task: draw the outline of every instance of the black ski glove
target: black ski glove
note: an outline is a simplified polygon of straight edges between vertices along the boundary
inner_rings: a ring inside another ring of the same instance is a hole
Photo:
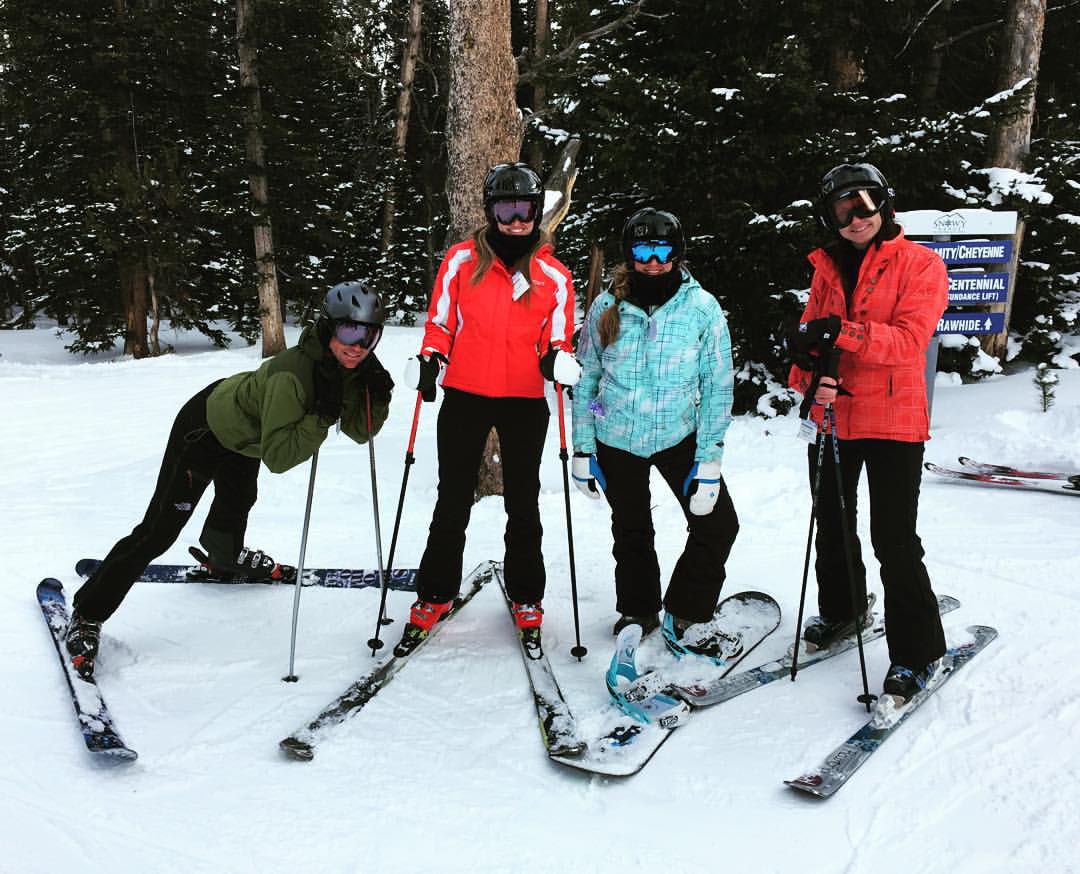
[[[447,357],[438,352],[433,352],[428,357],[422,354],[415,357],[418,364],[413,366],[419,368],[413,372],[416,376],[416,385],[412,386],[419,391],[424,402],[432,402],[436,399],[437,381],[442,367],[448,364]],[[411,378],[407,375],[407,379]]]
[[[340,417],[342,408],[344,375],[342,369],[334,358],[325,358],[316,364],[313,374],[313,378],[315,394],[315,413],[323,420],[332,423],[337,421]]]
[[[394,382],[390,375],[378,362],[374,361],[369,371],[364,374],[364,382],[367,390],[370,394],[372,406],[389,405]]]
[[[813,348],[833,345],[840,334],[843,320],[837,315],[830,316],[811,320],[801,326],[800,334],[804,334],[807,342]]]

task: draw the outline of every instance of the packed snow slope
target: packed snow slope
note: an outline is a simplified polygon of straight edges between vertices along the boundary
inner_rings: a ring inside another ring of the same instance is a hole
[[[141,754],[133,765],[104,766],[86,753],[33,591],[41,577],[56,576],[74,593],[76,560],[101,555],[143,515],[172,420],[183,401],[212,380],[259,365],[257,346],[214,350],[199,336],[165,333],[176,354],[135,362],[116,353],[74,358],[50,329],[0,333],[0,558],[0,659],[5,712],[0,721],[0,871],[13,872],[605,872],[714,869],[747,872],[909,872],[1080,871],[1080,661],[1077,654],[1080,497],[977,486],[924,477],[920,527],[935,588],[963,602],[944,622],[952,637],[974,622],[998,627],[1000,638],[915,715],[833,799],[821,802],[782,785],[816,763],[865,720],[855,652],[693,716],[638,776],[624,780],[590,778],[547,761],[513,631],[497,590],[486,590],[360,715],[327,738],[310,765],[286,760],[276,746],[369,666],[377,590],[302,590],[295,685],[282,682],[288,664],[293,588],[138,584],[105,628],[97,676],[124,737]],[[783,653],[794,632],[810,504],[796,420],[739,417],[730,429],[723,469],[742,522],[724,592],[758,588],[774,595],[785,613],[781,628],[748,661],[756,664]],[[602,676],[611,654],[614,602],[607,504],[572,494],[584,662],[568,655],[574,641],[558,437],[553,420],[541,476],[547,579],[545,642],[570,704],[584,725],[595,724],[608,705]],[[1080,370],[1063,371],[1055,407],[1041,413],[1029,371],[961,387],[939,377],[926,459],[952,465],[958,455],[1043,469],[1080,470]],[[334,433],[320,454],[308,549],[308,566],[376,566],[368,450]],[[276,477],[264,470],[247,540],[285,562],[298,558],[309,466]],[[399,564],[414,565],[421,555],[436,491],[435,405],[424,406],[397,552]],[[388,546],[415,396],[400,388],[375,443],[383,535]],[[465,568],[502,556],[502,501],[491,497],[475,506],[465,554]],[[662,567],[669,573],[686,535],[676,503],[657,479],[654,510]],[[418,329],[391,328],[377,351],[395,376],[420,342]],[[161,560],[185,563],[209,503],[209,495],[181,539]],[[396,642],[412,597],[392,592],[385,638]],[[872,687],[878,690],[888,663],[885,644],[866,649]],[[880,593],[865,517],[859,525],[874,589]]]

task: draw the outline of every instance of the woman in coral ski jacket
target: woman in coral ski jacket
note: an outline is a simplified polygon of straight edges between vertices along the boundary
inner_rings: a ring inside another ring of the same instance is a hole
[[[923,560],[924,552],[916,527],[924,443],[929,437],[925,354],[947,302],[948,281],[945,266],[935,253],[909,240],[894,220],[893,193],[880,171],[871,164],[841,165],[830,170],[823,180],[817,205],[819,220],[832,236],[832,243],[810,255],[814,270],[810,295],[798,330],[788,339],[795,363],[788,382],[803,394],[811,390],[812,374],[829,344],[840,351],[837,379],[822,375],[814,396],[813,419],[821,428],[825,406],[833,405],[836,434],[828,435],[817,502],[816,570],[820,614],[802,632],[809,646],[824,648],[869,622],[865,573],[856,531],[856,500],[859,477],[865,466],[869,486],[871,538],[885,593],[885,618],[891,665],[884,682],[885,693],[905,702],[929,681],[946,646],[936,599]],[[855,596],[848,573],[831,443],[837,437],[851,542]],[[817,454],[810,448],[810,483],[815,479]]]

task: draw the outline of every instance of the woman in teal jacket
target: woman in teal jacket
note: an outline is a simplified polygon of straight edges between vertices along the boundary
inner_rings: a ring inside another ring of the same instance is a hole
[[[574,482],[582,492],[597,499],[602,488],[612,511],[618,621],[614,633],[635,622],[647,633],[661,624],[658,612],[664,606],[663,634],[669,647],[679,654],[692,653],[720,662],[736,654],[739,643],[723,635],[710,623],[725,577],[725,564],[738,531],[738,518],[720,471],[724,437],[731,420],[733,377],[729,335],[724,314],[716,299],[702,288],[682,263],[685,245],[681,225],[673,214],[649,208],[637,211],[625,224],[622,237],[625,263],[616,268],[611,289],[597,297],[586,316],[577,353],[583,369],[573,397]],[[688,524],[689,536],[661,603],[660,570],[655,550],[649,486],[650,469],[655,466],[679,500]]]

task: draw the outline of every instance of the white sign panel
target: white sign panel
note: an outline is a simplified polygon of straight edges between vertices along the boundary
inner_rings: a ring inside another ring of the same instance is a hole
[[[1010,235],[1015,233],[1018,216],[1016,211],[996,211],[981,209],[960,209],[950,211],[928,210],[916,210],[896,213],[896,220],[903,228],[906,236],[1000,235]]]

